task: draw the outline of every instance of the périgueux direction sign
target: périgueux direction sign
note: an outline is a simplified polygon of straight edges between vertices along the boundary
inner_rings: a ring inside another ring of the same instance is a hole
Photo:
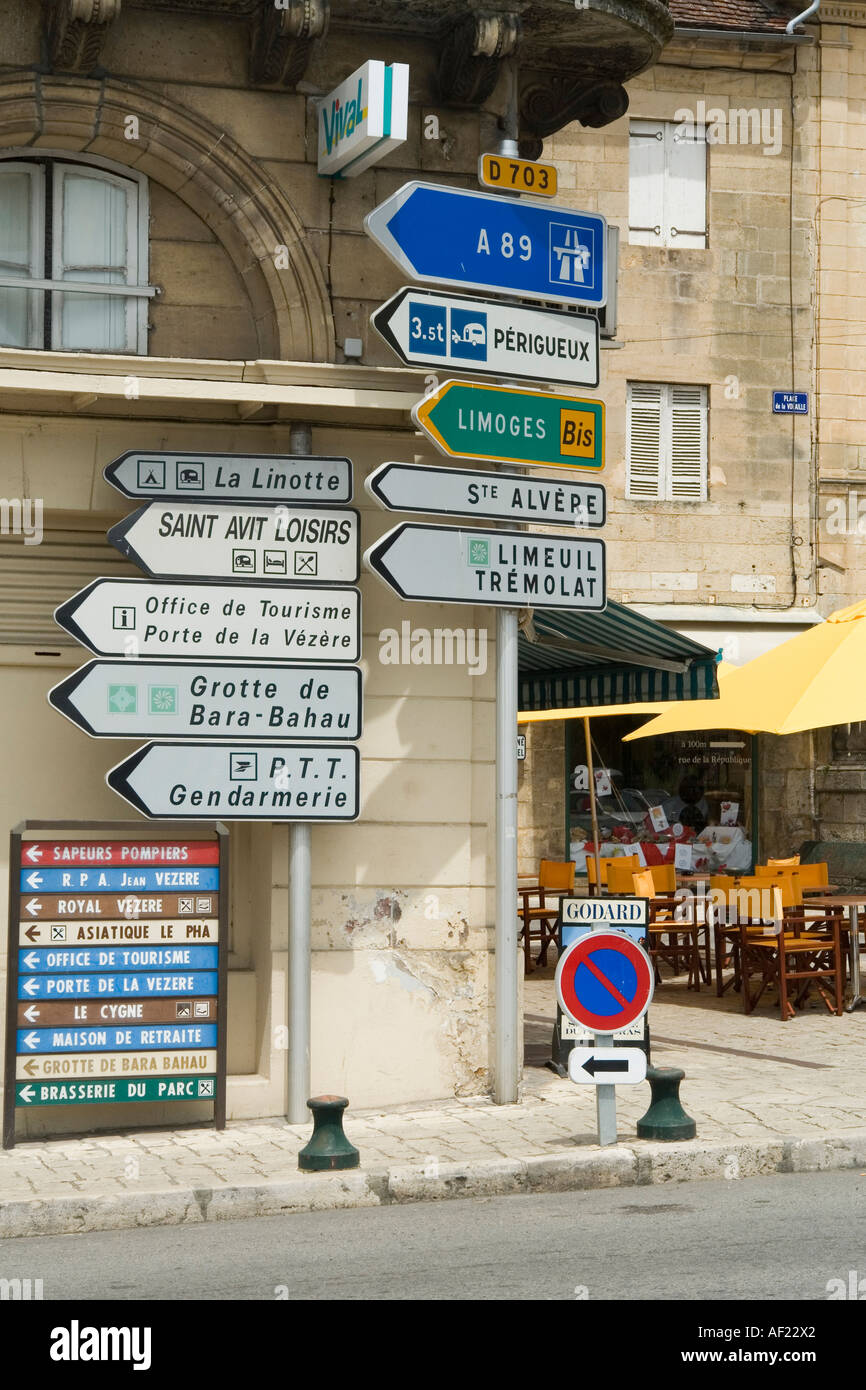
[[[515,294],[525,298],[599,308],[606,303],[607,226],[603,216],[525,200],[509,199],[496,194],[410,181],[365,217],[364,227],[368,234],[392,260],[414,279],[470,289]]]
[[[352,739],[361,736],[361,672],[355,667],[252,665],[187,660],[175,662],[92,661],[52,688],[47,698],[56,709],[93,737],[219,738]]]
[[[319,113],[318,174],[326,176],[354,177],[404,142],[408,132],[408,105],[409,67],[404,64],[387,65],[379,60],[369,60],[320,102]]]
[[[144,580],[99,578],[61,605],[54,613],[56,623],[83,645],[99,656],[171,658],[226,658],[241,661],[265,657],[280,661],[319,661],[354,663],[361,658],[360,592],[355,588],[253,587],[205,582],[163,583]]]
[[[301,821],[351,821],[359,816],[359,752],[355,746],[251,745],[236,748],[228,744],[187,744],[151,742],[108,772],[106,780],[109,786],[143,814],[157,819],[187,819],[224,817],[230,820]]]
[[[447,456],[559,467],[574,467],[600,470],[604,465],[604,403],[545,392],[459,381],[446,381],[426,396],[412,411],[413,421]]]
[[[529,533],[405,523],[392,529],[364,554],[364,564],[404,599],[514,607],[535,606],[603,611],[605,604],[605,545],[601,540],[568,538]]]
[[[405,287],[372,314],[371,322],[383,339],[402,360],[411,365],[424,365],[596,388],[599,382],[599,324],[596,318],[553,309],[532,308],[498,301]]]
[[[171,500],[282,503],[293,501],[345,504],[352,500],[352,468],[349,458],[339,457],[211,454],[138,450],[125,453],[106,466],[103,477],[126,497]]]
[[[601,485],[519,475],[386,462],[369,475],[364,488],[380,505],[395,511],[445,515],[459,515],[489,519],[520,521],[595,528],[604,526],[606,517],[606,493]]]
[[[352,583],[359,577],[359,515],[354,509],[232,506],[225,504],[167,504],[152,502],[134,512],[108,531],[108,539],[120,553],[151,575],[164,578],[205,577],[270,580],[278,583],[313,582],[317,584]]]

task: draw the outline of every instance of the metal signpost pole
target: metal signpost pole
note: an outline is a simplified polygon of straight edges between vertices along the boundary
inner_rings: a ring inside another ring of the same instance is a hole
[[[289,904],[287,981],[288,1033],[287,1119],[290,1124],[306,1123],[308,1116],[307,1100],[310,1096],[311,968],[311,827],[309,823],[297,822],[289,826]],[[309,455],[312,451],[312,429],[306,424],[293,424],[290,431],[290,453]]]
[[[598,1142],[601,1147],[617,1144],[616,1093],[616,1085],[598,1085],[596,1089]],[[596,1034],[594,1036],[594,1044],[596,1048],[613,1048],[615,1037],[611,1034]]]
[[[496,639],[497,649],[496,686],[496,834],[495,1053],[494,1100],[498,1105],[517,1102],[520,1067],[521,1034],[518,1001],[517,901],[518,770],[517,766],[518,610],[497,609]],[[516,70],[512,62],[506,136],[499,142],[498,153],[504,156],[518,154],[518,146],[513,134],[516,123]]]

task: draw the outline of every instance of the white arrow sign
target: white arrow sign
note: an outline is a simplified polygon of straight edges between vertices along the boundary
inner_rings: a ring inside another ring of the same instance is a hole
[[[38,863],[42,856],[43,852],[38,846],[34,844],[27,847],[24,852],[27,859],[32,863]]]
[[[23,962],[26,968],[32,971],[36,969],[39,964],[40,957],[31,951],[22,957]]]
[[[25,880],[28,887],[34,890],[42,886],[43,879],[40,873],[34,871],[27,875]]]
[[[568,1061],[569,1077],[573,1082],[599,1086],[635,1084],[645,1080],[647,1065],[645,1052],[638,1048],[595,1047],[591,1048],[574,1047],[569,1054]]]
[[[324,509],[195,504],[149,503],[109,530],[108,539],[123,555],[151,575],[164,578],[217,577],[289,583],[340,584],[354,582],[359,577],[359,515],[354,509]]]
[[[34,1050],[39,1042],[39,1038],[37,1032],[32,1031],[23,1037],[23,1042],[30,1050]]]
[[[143,814],[160,819],[213,819],[282,821],[346,821],[356,819],[359,813],[359,756],[357,748],[334,745],[304,746],[247,746],[150,743],[107,773],[107,784]]]
[[[475,297],[443,294],[435,291],[405,287],[370,316],[374,328],[397,355],[407,364],[458,369],[460,373],[476,371],[512,378],[596,387],[599,383],[599,320],[554,309],[538,309]]]
[[[24,1016],[31,1024],[36,1022],[41,1016],[41,1010],[34,1005],[29,1005],[27,1009],[24,1010]]]
[[[33,996],[38,991],[39,983],[37,979],[28,978],[23,982],[22,987],[23,991],[29,996]]]
[[[352,499],[352,467],[349,459],[310,456],[238,455],[164,452],[158,451],[129,451],[113,461],[103,470],[106,481],[127,497],[203,501],[282,503],[291,501],[345,504]]]
[[[115,580],[100,578],[61,605],[55,612],[55,622],[97,655],[112,656],[226,658],[249,660],[357,662],[361,654],[360,593],[356,588],[332,589],[257,587],[232,584],[162,583],[131,579]]]
[[[40,900],[31,898],[24,905],[25,908],[31,916],[37,915],[41,910],[42,905]]]
[[[410,523],[405,523],[391,530],[364,554],[364,563],[404,599],[501,606],[582,609],[600,611],[605,608],[605,546],[601,540],[583,540],[518,532],[465,529]]]
[[[555,481],[520,475],[388,462],[376,469],[365,481],[365,490],[381,504],[390,510],[555,524],[594,528],[604,526],[606,517],[606,490],[599,484]]]
[[[36,1093],[34,1087],[28,1084],[20,1089],[19,1094],[20,1099],[26,1103],[30,1103]]]
[[[93,737],[152,737],[214,739],[226,738],[331,740],[358,738],[361,731],[361,672],[355,667],[248,665],[230,663],[93,661],[50,690],[48,700],[59,711]]]

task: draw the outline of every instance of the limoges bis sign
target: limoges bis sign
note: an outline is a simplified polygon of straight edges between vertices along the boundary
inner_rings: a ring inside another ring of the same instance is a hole
[[[409,68],[404,64],[387,65],[380,60],[369,60],[323,99],[319,107],[318,174],[326,176],[354,177],[403,143],[407,137]]]
[[[444,455],[526,464],[601,470],[604,466],[604,403],[551,393],[452,380],[435,387],[412,411],[414,421]]]

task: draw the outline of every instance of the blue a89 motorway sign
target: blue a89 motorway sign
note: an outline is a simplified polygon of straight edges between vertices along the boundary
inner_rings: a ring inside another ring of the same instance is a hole
[[[601,215],[461,189],[410,181],[365,218],[365,231],[399,266],[416,280],[515,294],[531,299],[597,307],[606,304],[607,224]]]

